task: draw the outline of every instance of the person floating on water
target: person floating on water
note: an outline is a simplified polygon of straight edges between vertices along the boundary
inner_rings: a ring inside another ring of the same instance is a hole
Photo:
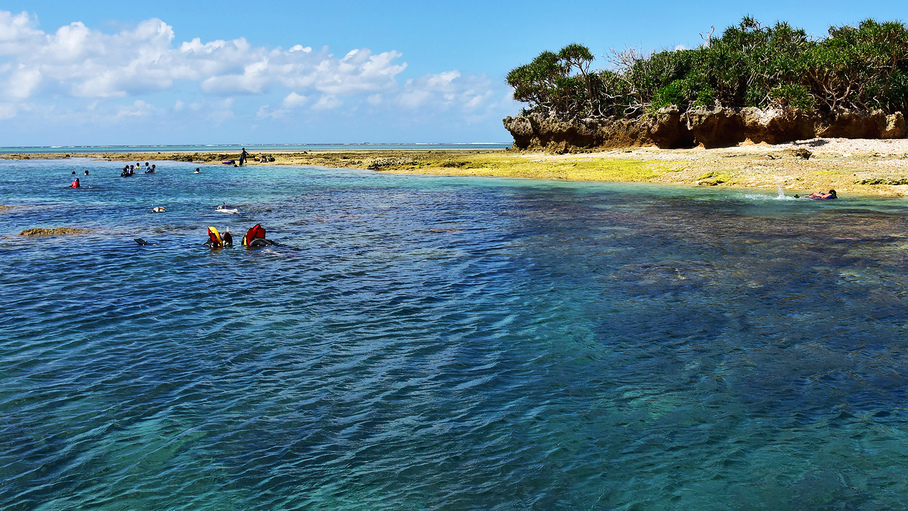
[[[208,226],[208,233],[209,239],[203,244],[212,249],[216,249],[224,247],[224,242],[220,234],[216,228],[212,226]]]
[[[226,248],[232,246],[232,235],[230,234],[229,227],[226,227],[224,233],[222,237],[223,244]]]
[[[806,198],[814,200],[820,200],[837,199],[837,195],[835,189],[830,189],[828,193],[818,192],[808,195]]]
[[[241,166],[245,165],[247,158],[248,154],[244,147],[243,149],[242,147],[242,153],[241,153],[239,161],[239,165]]]
[[[200,172],[200,168],[196,168],[194,172],[194,174],[199,174]]]
[[[242,245],[247,248],[257,248],[275,245],[275,242],[265,238],[265,229],[260,226],[260,224],[257,224],[249,229],[242,239]]]
[[[73,188],[80,188],[80,183],[79,178],[77,178],[71,183],[70,187]]]
[[[89,174],[89,170],[86,169],[84,172],[84,175],[88,176]]]

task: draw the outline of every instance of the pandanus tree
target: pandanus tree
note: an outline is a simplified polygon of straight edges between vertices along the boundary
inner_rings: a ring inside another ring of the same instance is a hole
[[[507,82],[514,90],[513,96],[516,100],[528,103],[532,111],[542,111],[551,117],[571,118],[583,115],[591,115],[595,108],[593,77],[590,74],[589,68],[594,58],[588,48],[578,44],[565,46],[558,54],[548,51],[542,52],[530,63],[514,69],[507,74]]]
[[[669,105],[677,105],[682,111],[696,106],[757,107],[793,107],[805,110],[833,111],[839,108],[871,110],[878,109],[891,113],[908,109],[908,30],[903,23],[866,20],[855,26],[830,27],[827,39],[813,40],[803,31],[783,22],[767,27],[751,17],[744,17],[738,25],[729,27],[718,37],[709,36],[702,47],[658,52],[645,56],[637,52],[611,52],[621,57],[613,70],[590,70],[594,57],[588,48],[579,44],[567,45],[558,52],[544,51],[530,63],[514,69],[507,76],[507,82],[514,88],[514,98],[528,104],[527,110],[562,119],[609,116],[635,117]]]

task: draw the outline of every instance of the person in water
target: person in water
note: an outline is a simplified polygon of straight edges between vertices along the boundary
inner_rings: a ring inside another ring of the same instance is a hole
[[[86,169],[84,172],[84,175],[88,176],[89,174],[89,170]]]
[[[72,182],[71,187],[72,188],[80,188],[80,183],[79,178],[77,178]]]
[[[222,237],[223,244],[225,247],[232,246],[232,235],[230,234],[229,227],[226,227],[224,233]]]
[[[242,239],[242,246],[249,248],[257,248],[275,245],[276,243],[265,238],[266,234],[265,229],[260,226],[260,224],[256,224],[255,226],[249,229]]]
[[[196,174],[200,173],[200,168],[196,168],[198,169],[195,169],[194,173]]]
[[[837,199],[837,195],[835,189],[830,189],[828,193],[818,192],[808,195],[807,198],[812,199],[818,199],[822,200],[829,199]]]

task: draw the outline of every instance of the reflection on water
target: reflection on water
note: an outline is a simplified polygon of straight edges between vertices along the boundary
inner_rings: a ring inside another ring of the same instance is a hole
[[[905,433],[906,205],[902,200],[845,199],[820,203],[760,192],[381,175],[349,170],[215,167],[195,176],[192,165],[162,162],[156,175],[119,178],[116,164],[74,160],[63,162],[0,162],[0,201],[16,208],[0,212],[0,327],[0,506],[14,509],[98,507],[223,509],[340,508],[728,509],[896,508],[908,495],[902,471]],[[206,226],[229,227],[236,237],[257,222],[281,245],[262,251],[205,249]],[[82,237],[20,238],[23,228],[59,226],[93,229]],[[92,169],[81,190],[64,189],[72,170]],[[218,215],[213,208],[223,201],[240,209],[240,215]],[[139,247],[136,236],[155,244]]]

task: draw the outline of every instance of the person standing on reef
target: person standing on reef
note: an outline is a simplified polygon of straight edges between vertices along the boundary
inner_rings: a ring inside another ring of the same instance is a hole
[[[244,147],[243,149],[242,147],[242,153],[241,153],[239,161],[239,165],[241,166],[245,165],[247,158],[248,154]]]

